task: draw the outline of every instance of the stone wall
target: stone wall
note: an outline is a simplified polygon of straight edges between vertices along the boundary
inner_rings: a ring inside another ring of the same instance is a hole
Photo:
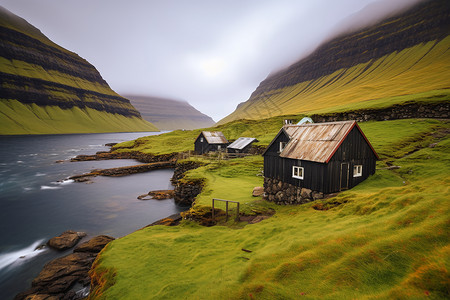
[[[311,201],[324,198],[324,194],[320,192],[313,191],[309,189],[305,188],[298,187],[281,181],[277,179],[270,178],[264,177],[264,184],[265,198],[269,201],[279,204],[289,205],[290,204],[301,204],[311,202]]]
[[[390,107],[382,109],[364,109],[352,111],[324,114],[313,114],[311,117],[315,123],[330,122],[339,121],[354,120],[361,122],[374,120],[378,121],[389,120],[415,118],[427,118],[448,119],[450,116],[450,106],[448,102],[444,102],[440,103],[427,104],[409,103],[411,104],[394,105]]]

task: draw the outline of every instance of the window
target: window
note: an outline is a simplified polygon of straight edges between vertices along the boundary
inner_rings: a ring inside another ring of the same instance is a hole
[[[362,165],[355,165],[353,168],[353,177],[358,177],[362,176]]]
[[[203,137],[201,137],[200,140],[201,143],[203,143]]]
[[[221,145],[218,145],[218,150],[221,150]]]
[[[282,152],[285,147],[287,143],[285,142],[280,142],[279,152]]]
[[[304,178],[304,169],[303,167],[293,166],[292,175],[293,178],[302,179]]]

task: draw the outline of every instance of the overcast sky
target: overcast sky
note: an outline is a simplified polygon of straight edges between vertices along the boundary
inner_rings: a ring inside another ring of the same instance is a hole
[[[231,113],[239,103],[247,100],[259,84],[271,72],[288,65],[305,55],[331,34],[358,21],[368,21],[418,0],[384,0],[381,5],[371,6],[362,17],[349,17],[377,0],[126,0],[0,0],[0,5],[26,20],[39,29],[54,42],[86,59],[97,68],[112,89],[121,94],[131,94],[157,96],[187,101],[196,108],[217,121]]]

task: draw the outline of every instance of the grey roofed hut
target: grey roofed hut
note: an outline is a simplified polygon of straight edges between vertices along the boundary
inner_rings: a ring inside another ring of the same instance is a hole
[[[297,190],[305,188],[309,190],[326,194],[341,191],[355,186],[364,180],[370,175],[375,173],[375,164],[379,157],[360,128],[355,121],[320,123],[284,126],[263,153],[264,161],[265,192],[273,199],[279,191],[274,187],[280,183],[286,187],[296,191],[296,195],[290,195],[289,198],[298,197]],[[296,199],[291,199],[295,203]]]
[[[202,154],[206,153],[211,152],[226,150],[226,148],[229,143],[225,137],[222,132],[216,131],[211,132],[209,131],[202,131],[197,138],[194,143],[194,149],[197,154]]]
[[[253,142],[259,141],[255,138],[245,137],[240,137],[235,141],[227,147],[228,154],[229,153],[245,153],[249,152],[250,149]]]

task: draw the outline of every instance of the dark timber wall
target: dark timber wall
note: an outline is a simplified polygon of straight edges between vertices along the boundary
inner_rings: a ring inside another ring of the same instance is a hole
[[[264,177],[276,179],[294,186],[309,189],[327,194],[354,187],[371,175],[375,173],[376,156],[358,129],[355,126],[342,143],[329,162],[330,163],[323,163],[279,157],[279,143],[288,139],[284,132],[278,135],[275,140],[266,152],[264,156]],[[292,166],[304,167],[304,179],[300,180],[292,177]],[[358,177],[353,177],[353,167],[356,165],[362,165],[362,176]]]

